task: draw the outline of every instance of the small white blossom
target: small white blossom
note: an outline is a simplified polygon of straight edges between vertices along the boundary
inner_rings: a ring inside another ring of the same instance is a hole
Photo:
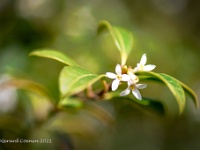
[[[138,84],[131,82],[127,82],[128,84],[128,88],[121,92],[120,95],[121,96],[125,96],[129,94],[130,94],[131,90],[132,92],[132,93],[137,99],[142,100],[142,97],[138,89],[143,89],[147,87],[147,85],[145,84]]]
[[[127,74],[129,75],[130,79],[130,81],[128,82],[137,83],[139,80],[139,78],[134,74],[133,69],[128,69]]]
[[[116,74],[111,72],[107,72],[106,75],[108,78],[113,79],[115,80],[112,82],[112,86],[111,87],[112,91],[115,91],[118,87],[120,83],[120,81],[129,81],[130,80],[130,76],[126,74],[122,74],[122,69],[120,65],[118,64],[117,63],[115,70]]]
[[[142,59],[141,57],[140,63],[137,63],[137,67],[135,67],[133,71],[135,72],[140,71],[152,71],[156,66],[151,64],[147,65],[145,65],[147,61],[147,57],[146,54],[143,54]]]

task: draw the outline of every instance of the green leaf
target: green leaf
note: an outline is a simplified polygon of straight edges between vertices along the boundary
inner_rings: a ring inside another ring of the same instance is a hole
[[[58,105],[58,107],[64,108],[62,107],[64,107],[79,108],[83,106],[83,100],[82,102],[79,98],[75,97],[66,97],[60,101]]]
[[[30,56],[35,56],[48,58],[56,60],[67,65],[76,66],[78,66],[78,64],[73,60],[62,53],[58,51],[54,50],[38,49],[40,50],[36,50],[30,53]]]
[[[132,95],[121,97],[123,96],[120,96],[121,91],[115,91],[113,92],[109,92],[104,95],[104,99],[106,100],[117,99],[115,98],[120,99],[127,99],[135,102],[142,105],[149,105],[150,104],[149,101],[143,100],[139,100],[135,98],[134,99]]]
[[[178,80],[177,80],[181,85],[186,93],[190,95],[195,104],[196,108],[200,107],[199,106],[198,98],[195,92],[189,87],[185,84]]]
[[[29,91],[38,95],[45,97],[50,100],[53,101],[49,95],[48,91],[45,87],[40,84],[30,80],[24,79],[11,79],[7,82],[7,86],[12,86],[12,87],[14,86],[15,88],[24,90]]]
[[[159,114],[164,115],[165,113],[165,106],[160,102],[158,101],[160,100],[154,100],[147,98],[145,98],[143,97],[142,101],[146,101],[150,104],[146,105],[141,105],[142,108],[143,106],[143,108],[151,110],[158,113]]]
[[[144,75],[145,76],[144,79],[148,79],[148,77],[152,79],[154,79],[162,82],[166,84],[174,96],[178,104],[179,108],[179,112],[182,113],[184,109],[185,105],[185,93],[182,87],[182,86],[179,81],[176,81],[178,80],[170,76],[163,73],[147,72],[139,72],[140,75]]]
[[[200,107],[199,106],[199,103],[197,95],[192,89],[185,84],[178,80],[174,78],[178,83],[179,81],[179,83],[187,94],[190,96],[195,104],[196,108]],[[152,80],[156,81],[161,82],[161,81],[151,76],[139,76],[139,79],[142,80]]]
[[[163,105],[157,100],[150,99],[148,98],[144,98],[143,96],[142,100],[139,100],[133,97],[132,95],[123,97],[121,95],[120,97],[120,92],[116,91],[114,92],[110,92],[105,94],[104,99],[107,100],[128,100],[134,102],[134,104],[142,108],[148,109],[148,110],[156,112],[161,115],[164,115],[164,111],[165,109],[164,105]]]
[[[119,27],[113,26],[110,25],[109,22],[105,21],[101,21],[99,24],[98,29],[98,33],[102,33],[101,32],[107,29],[111,35],[113,39],[115,44],[119,51],[121,55],[121,65],[125,65],[127,59],[132,50],[133,44],[133,37],[132,33],[126,30]]]
[[[64,96],[74,94],[79,92],[85,89],[89,86],[91,85],[102,78],[103,77],[105,77],[105,75],[97,75],[90,72],[86,70],[76,66],[68,66],[64,67],[60,74],[59,80],[60,88],[61,95]]]

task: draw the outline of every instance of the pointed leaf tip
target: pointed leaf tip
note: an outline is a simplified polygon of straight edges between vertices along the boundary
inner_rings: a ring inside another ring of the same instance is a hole
[[[35,56],[47,58],[53,59],[65,64],[65,65],[74,66],[78,66],[78,64],[72,59],[60,52],[55,50],[39,49],[37,50],[36,50],[30,53],[30,56]]]
[[[139,72],[140,75],[142,75],[146,76],[146,79],[155,79],[155,80],[163,82],[170,90],[174,96],[178,104],[179,110],[180,115],[183,111],[185,107],[185,94],[184,90],[182,86],[178,80],[170,76],[163,73],[147,72]]]
[[[185,84],[178,80],[177,80],[181,85],[186,93],[190,96],[195,104],[196,108],[199,108],[199,103],[197,95],[192,89]]]
[[[132,33],[122,28],[114,26],[110,26],[112,25],[108,22],[106,21],[101,21],[99,24],[98,29],[98,33],[102,33],[101,32],[107,29],[112,37],[116,46],[118,49],[120,53],[121,57],[121,65],[125,65],[127,59],[132,50],[133,44],[133,37]]]

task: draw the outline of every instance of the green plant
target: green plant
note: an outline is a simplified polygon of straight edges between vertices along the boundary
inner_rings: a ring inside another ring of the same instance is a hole
[[[81,107],[85,100],[106,100],[115,98],[118,99],[129,99],[138,104],[153,107],[153,101],[150,99],[142,97],[138,89],[146,88],[146,84],[137,84],[138,82],[151,80],[157,82],[162,83],[167,86],[174,96],[178,104],[180,115],[183,111],[185,106],[185,93],[187,93],[193,100],[197,108],[198,106],[198,100],[197,96],[193,90],[189,87],[180,81],[166,74],[153,72],[151,71],[157,66],[153,65],[145,65],[147,60],[146,54],[143,55],[140,62],[135,68],[126,65],[126,61],[132,50],[133,44],[133,38],[132,33],[120,27],[112,26],[106,21],[99,22],[98,31],[99,34],[105,30],[109,31],[110,34],[116,46],[119,51],[121,58],[121,64],[117,64],[116,69],[116,74],[109,72],[100,75],[96,74],[84,69],[72,59],[58,51],[45,49],[39,49],[34,51],[29,55],[34,56],[43,57],[53,59],[65,64],[66,66],[61,70],[59,78],[60,100],[56,101],[56,104],[52,99],[53,104],[56,109],[60,109],[64,108],[68,106],[73,107]],[[45,89],[40,85],[31,81],[25,80],[13,80],[12,84],[18,87],[23,89],[30,90],[51,100]],[[127,82],[128,86],[124,91],[119,94],[118,88],[119,84],[124,84],[122,83]],[[92,87],[94,83],[98,82],[102,82],[102,87],[96,91],[93,91]],[[107,82],[107,81],[111,82],[107,78],[115,79],[112,84]],[[132,92],[134,96],[125,96]],[[79,94],[86,89],[87,92],[83,94]]]

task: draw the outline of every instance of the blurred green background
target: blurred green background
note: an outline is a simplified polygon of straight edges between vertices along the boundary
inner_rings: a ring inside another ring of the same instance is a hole
[[[115,65],[120,62],[119,54],[111,38],[108,34],[96,35],[98,22],[102,20],[107,20],[113,25],[121,26],[132,32],[134,37],[134,48],[128,60],[127,64],[133,66],[139,61],[143,53],[146,53],[148,58],[148,64],[154,64],[158,67],[154,71],[168,74],[182,81],[191,87],[200,95],[200,81],[199,77],[200,59],[200,1],[196,0],[80,0],[0,0],[0,101],[0,139],[52,139],[52,144],[24,143],[0,143],[0,149],[42,149],[46,148],[54,150],[54,149],[103,150],[146,150],[190,150],[188,149],[196,150],[200,148],[200,111],[195,109],[194,103],[188,97],[185,112],[180,116],[175,115],[178,111],[176,102],[168,89],[160,85],[149,82],[147,88],[141,91],[143,95],[155,99],[161,100],[167,107],[167,117],[164,117],[150,110],[143,109],[132,102],[127,100],[122,101],[116,100],[111,101],[89,102],[82,108],[78,109],[66,109],[65,111],[51,114],[51,105],[47,100],[41,99],[31,93],[26,93],[23,91],[17,91],[13,88],[4,89],[2,85],[9,78],[8,74],[10,74],[31,79],[46,86],[55,100],[59,99],[58,77],[63,65],[55,61],[28,56],[31,51],[40,48],[48,48],[58,50],[73,58],[86,69],[99,74],[114,70]]]

